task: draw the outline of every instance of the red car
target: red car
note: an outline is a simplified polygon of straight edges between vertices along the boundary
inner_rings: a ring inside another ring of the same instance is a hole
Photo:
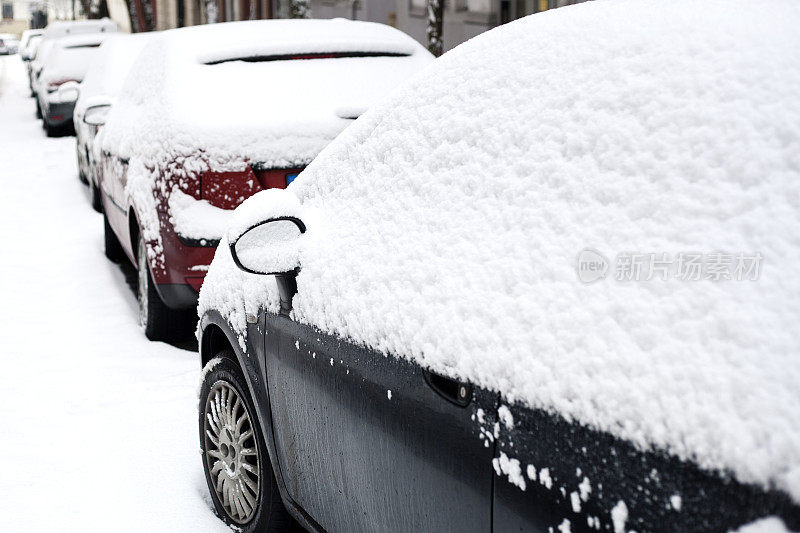
[[[113,260],[128,258],[137,266],[140,321],[149,339],[166,339],[183,330],[180,323],[193,319],[198,293],[232,210],[253,193],[270,188],[285,188],[320,151],[366,109],[432,60],[432,56],[412,38],[386,25],[341,20],[272,20],[218,24],[166,31],[152,39],[136,61],[97,141],[100,149],[99,178],[105,221],[105,254]]]

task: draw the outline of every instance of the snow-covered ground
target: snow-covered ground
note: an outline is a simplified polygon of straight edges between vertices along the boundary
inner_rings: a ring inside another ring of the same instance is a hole
[[[200,369],[196,352],[148,341],[136,325],[136,301],[120,267],[105,260],[102,249],[102,218],[90,208],[84,187],[77,179],[74,137],[48,139],[34,115],[23,64],[17,56],[0,57],[0,228],[4,237],[0,261],[0,423],[0,531],[229,531],[212,513],[200,459],[196,419],[196,392]]]

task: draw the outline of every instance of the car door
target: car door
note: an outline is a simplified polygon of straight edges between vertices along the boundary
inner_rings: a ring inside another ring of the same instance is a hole
[[[428,373],[411,361],[352,344],[281,315],[266,314],[266,368],[278,462],[290,496],[327,531],[426,531],[491,532],[492,462],[494,443],[483,428],[492,426],[497,394]]]
[[[100,182],[101,191],[104,197],[106,215],[112,227],[126,250],[131,249],[127,227],[128,223],[126,210],[127,202],[125,195],[125,185],[127,177],[128,159],[123,159],[104,149],[102,155],[102,178]]]

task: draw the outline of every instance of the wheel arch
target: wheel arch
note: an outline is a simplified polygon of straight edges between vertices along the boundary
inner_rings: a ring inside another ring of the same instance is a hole
[[[289,495],[277,457],[270,403],[270,397],[266,380],[262,386],[253,386],[262,382],[260,364],[255,362],[253,357],[246,356],[238,341],[238,337],[227,321],[218,311],[212,310],[201,316],[199,324],[200,336],[198,346],[202,368],[223,349],[230,349],[234,355],[234,362],[242,372],[246,382],[250,396],[256,408],[256,415],[265,440],[270,461],[284,505],[294,518],[309,531],[325,531]]]
[[[136,212],[132,206],[128,210],[128,228],[131,245],[131,249],[134,257],[137,255],[138,251],[140,228]]]

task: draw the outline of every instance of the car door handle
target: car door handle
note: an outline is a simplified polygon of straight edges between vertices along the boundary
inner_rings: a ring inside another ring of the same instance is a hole
[[[446,400],[459,406],[464,407],[470,403],[472,396],[472,385],[466,382],[461,382],[457,380],[425,370],[423,372],[426,382],[435,392]]]

